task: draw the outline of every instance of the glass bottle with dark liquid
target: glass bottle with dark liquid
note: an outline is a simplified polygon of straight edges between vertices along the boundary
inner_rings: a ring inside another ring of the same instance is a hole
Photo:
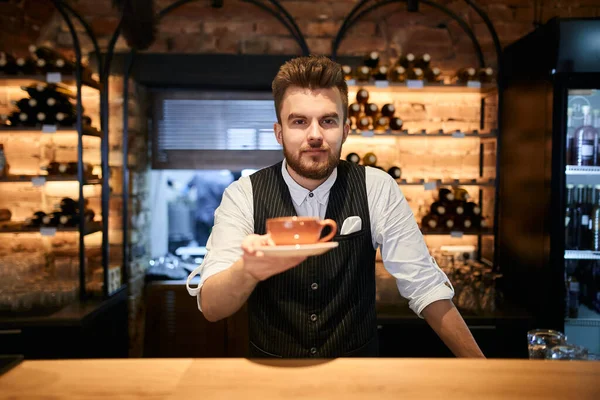
[[[365,114],[368,116],[373,118],[378,114],[379,110],[378,106],[374,103],[370,103],[365,106]]]
[[[384,66],[379,66],[373,70],[373,79],[379,81],[383,81],[387,80],[388,71],[388,67]]]
[[[438,227],[439,223],[439,218],[437,215],[431,214],[426,214],[422,219],[421,224],[421,228],[426,230],[429,229],[435,229]]]
[[[374,130],[383,131],[384,131],[388,128],[389,124],[389,120],[387,117],[381,116],[380,117],[375,119],[374,126]]]
[[[355,118],[360,116],[361,112],[361,105],[358,103],[352,103],[349,107],[349,111],[348,113],[350,117],[354,117]]]
[[[377,163],[377,157],[373,152],[369,152],[364,155],[362,160],[364,165],[369,166],[375,166]]]
[[[369,53],[365,56],[363,60],[363,64],[368,67],[373,69],[377,67],[379,63],[380,59],[379,53],[375,51]]]
[[[382,106],[381,113],[384,117],[388,117],[389,118],[393,117],[395,112],[395,108],[393,104],[388,104],[385,104]]]
[[[398,61],[398,64],[406,69],[407,69],[413,66],[415,61],[415,55],[411,53],[407,53],[407,54],[400,57]]]
[[[573,145],[575,129],[573,125],[573,108],[569,107],[567,110],[567,120],[566,143],[566,165],[573,165]]]
[[[371,126],[372,119],[369,117],[361,117],[363,118],[359,118],[357,122],[357,129],[362,130],[369,130]]]
[[[577,206],[575,188],[573,184],[568,184],[567,187],[565,220],[565,246],[567,250],[576,250],[578,247],[578,226],[581,219],[581,213]]]
[[[594,188],[595,198],[595,202],[591,214],[591,224],[592,228],[591,237],[592,241],[591,246],[591,250],[596,251],[600,251],[600,185],[596,185]],[[566,237],[572,242],[571,234],[569,231],[569,236]],[[569,216],[569,206],[567,206],[567,216]],[[567,245],[569,245],[569,241],[567,241]],[[569,200],[567,197],[567,203]]]
[[[402,130],[403,124],[403,120],[397,117],[394,117],[390,119],[390,124],[389,122],[390,129],[394,131],[398,131]]]
[[[352,67],[348,65],[343,65],[342,68],[342,72],[343,70],[345,80],[349,80],[353,78],[353,74]]]
[[[592,118],[590,106],[585,105],[582,106],[583,118],[583,125],[577,129],[574,133],[572,148],[573,160],[573,164],[579,166],[592,166],[596,157],[596,147],[598,143],[598,133],[592,125]]]
[[[356,101],[360,104],[367,104],[368,102],[369,96],[369,92],[365,89],[359,89],[356,95]]]
[[[404,67],[400,66],[395,66],[390,70],[389,75],[389,80],[392,82],[401,83],[406,81],[406,70]]]
[[[369,81],[369,80],[371,76],[371,68],[370,68],[366,66],[362,66],[357,69],[356,77],[358,81]]]

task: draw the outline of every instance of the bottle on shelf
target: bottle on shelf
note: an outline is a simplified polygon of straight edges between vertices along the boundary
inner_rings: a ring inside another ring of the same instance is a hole
[[[438,228],[439,222],[440,221],[438,215],[432,214],[428,214],[423,217],[421,221],[421,225],[422,229],[434,229]]]
[[[477,80],[476,72],[475,68],[470,67],[468,68],[463,68],[458,71],[457,75],[457,79],[458,83],[465,84],[467,84],[469,81],[473,81]]]
[[[368,103],[365,107],[365,115],[372,118],[376,117],[379,112],[379,110],[378,106],[374,103]]]
[[[479,71],[479,81],[482,83],[490,83],[493,81],[494,73],[493,69],[489,67],[485,68],[481,68]]]
[[[578,242],[579,236],[578,231],[578,227],[581,220],[581,214],[577,207],[575,188],[573,184],[568,184],[567,187],[565,220],[565,248],[568,250],[578,250]]]
[[[361,112],[361,105],[358,103],[351,103],[349,107],[349,111],[348,113],[350,117],[354,117],[355,118],[360,116]]]
[[[594,109],[592,113],[593,113],[593,121],[592,126],[596,131],[596,135],[598,143],[596,146],[595,151],[596,154],[595,165],[598,166],[600,165],[600,109]]]
[[[448,204],[454,201],[454,195],[450,189],[446,188],[440,188],[438,191],[438,201],[443,204]]]
[[[16,75],[18,70],[15,57],[12,55],[5,52],[0,52],[0,74]]]
[[[574,137],[575,129],[573,122],[573,113],[574,109],[570,106],[567,110],[567,121],[566,144],[566,165],[573,165],[573,150],[572,146],[574,141]]]
[[[568,279],[569,297],[568,302],[569,306],[568,311],[568,318],[578,318],[579,304],[580,285],[575,276],[570,276]]]
[[[365,89],[362,88],[357,91],[356,98],[357,103],[362,104],[367,104],[369,99],[369,92]]]
[[[456,221],[456,217],[453,215],[445,215],[442,219],[442,226],[444,229],[451,230],[456,230],[457,226]]]
[[[402,55],[398,60],[398,64],[406,69],[413,67],[415,62],[415,57],[413,53],[407,53],[406,55]]]
[[[438,201],[436,201],[431,204],[430,209],[432,214],[439,216],[443,216],[445,215],[447,210],[445,205]]]
[[[474,216],[480,216],[481,214],[481,210],[480,206],[473,202],[467,202],[465,205],[465,215]]]
[[[388,72],[388,67],[386,66],[380,66],[378,67],[373,69],[373,79],[377,81],[383,81],[387,80]]]
[[[393,166],[388,169],[387,173],[395,179],[401,179],[402,173],[402,171],[400,167],[396,166]]]
[[[573,156],[573,164],[580,166],[589,166],[594,165],[597,158],[598,133],[592,125],[592,118],[590,106],[586,105],[582,106],[583,118],[583,125],[576,129],[573,136],[572,152]]]
[[[459,227],[460,228],[464,231],[468,231],[472,229],[473,229],[473,222],[472,217],[468,216],[464,216],[466,217],[461,218],[461,223]]]
[[[37,106],[37,101],[33,98],[23,98],[17,101],[11,101],[11,104],[15,107],[21,112],[30,113],[28,112],[33,112],[33,111]]]
[[[348,80],[353,79],[353,71],[351,66],[347,65],[343,65],[342,67],[342,71],[344,75],[345,80]]]
[[[408,74],[407,77],[409,80],[422,80],[424,79],[423,70],[419,68],[412,68],[408,70]]]
[[[362,162],[363,160],[363,165],[370,166],[376,166],[377,164],[377,156],[372,152],[367,152],[363,157]]]
[[[591,211],[587,202],[586,188],[584,184],[579,184],[576,188],[576,194],[577,208],[581,217],[578,226],[577,243],[578,241],[578,250],[587,250],[589,241],[589,223],[590,215]]]
[[[392,68],[391,68],[389,72],[389,78],[388,76],[389,81],[396,83],[402,83],[406,81],[407,77],[405,68],[401,66],[396,66]]]
[[[384,104],[381,109],[381,115],[382,115],[389,118],[393,117],[395,112],[395,108],[393,104],[387,103],[388,104]]]
[[[454,194],[455,200],[466,201],[470,198],[470,196],[467,190],[463,188],[459,187],[455,187],[457,188],[454,188]]]
[[[19,57],[16,59],[17,73],[24,75],[35,75],[38,71],[36,63],[34,59],[28,56],[26,57]]]
[[[38,59],[42,59],[48,61],[53,61],[62,58],[62,55],[55,50],[49,47],[45,46],[40,46],[30,45],[28,48],[29,52],[33,55]]]
[[[394,117],[390,119],[389,127],[390,126],[391,131],[398,131],[402,130],[403,124],[403,120],[397,117]]]
[[[415,67],[425,70],[429,68],[431,60],[431,56],[427,53],[425,53],[416,59],[414,63]]]
[[[591,216],[591,250],[596,251],[600,251],[600,185],[595,185],[594,190],[595,195],[594,198],[594,205],[592,209]],[[572,193],[569,199],[569,185],[567,185],[567,211],[566,218],[570,216],[572,205],[569,203],[572,202]],[[573,248],[569,246],[573,240],[571,236],[571,232],[569,230],[566,243],[568,248]],[[571,194],[572,192],[572,184],[571,187]],[[568,221],[566,220],[566,226]]]
[[[424,79],[429,83],[440,83],[442,82],[441,71],[439,68],[435,67],[433,68],[428,68],[424,70]]]
[[[378,67],[380,59],[380,56],[378,52],[374,51],[373,51],[364,56],[363,63],[363,64],[368,67],[372,69],[374,69]]]
[[[361,66],[357,68],[356,77],[357,81],[369,81],[371,77],[371,70],[372,69],[367,66]]]
[[[360,130],[367,130],[371,129],[372,123],[372,119],[369,117],[365,117],[367,116],[360,118],[357,121],[357,129]]]
[[[359,155],[357,153],[351,152],[346,156],[346,160],[354,164],[359,164],[361,159]]]
[[[383,116],[379,116],[379,117],[375,119],[374,126],[374,130],[379,131],[384,131],[388,129],[389,125],[389,118]]]

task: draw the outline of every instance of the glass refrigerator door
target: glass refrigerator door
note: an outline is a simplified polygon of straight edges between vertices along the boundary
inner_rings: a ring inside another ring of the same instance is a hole
[[[600,353],[600,89],[573,89],[568,91],[567,126],[566,198],[565,231],[565,290],[566,294],[565,321],[565,333],[570,343],[586,347],[591,353]]]

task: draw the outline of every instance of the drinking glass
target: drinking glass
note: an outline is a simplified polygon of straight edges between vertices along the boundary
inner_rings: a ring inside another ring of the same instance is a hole
[[[555,346],[550,349],[547,353],[546,358],[554,360],[588,360],[588,351],[585,347],[567,344]]]
[[[529,355],[529,359],[545,359],[547,351],[553,347],[566,344],[567,337],[562,333],[557,331],[546,329],[535,329],[537,330],[532,330],[527,333]]]

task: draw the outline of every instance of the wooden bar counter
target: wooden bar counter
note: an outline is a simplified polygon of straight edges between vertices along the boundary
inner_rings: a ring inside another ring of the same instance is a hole
[[[600,362],[537,361],[521,360],[407,359],[274,360],[270,361],[239,359],[151,359],[93,360],[78,360],[25,361],[0,377],[0,399],[178,399],[337,399],[479,399],[600,399]]]

